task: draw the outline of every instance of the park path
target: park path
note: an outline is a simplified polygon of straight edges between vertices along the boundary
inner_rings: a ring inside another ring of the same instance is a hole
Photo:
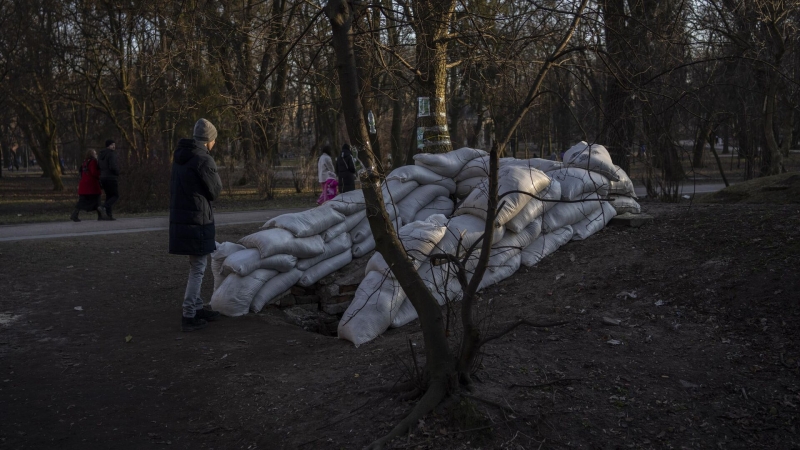
[[[167,230],[169,227],[168,216],[123,218],[114,221],[84,220],[78,223],[70,221],[41,223],[0,226],[0,242],[15,241],[34,239],[47,239],[141,232]],[[284,209],[215,213],[216,226],[256,223],[262,223],[281,214],[301,211],[305,208]],[[682,186],[682,194],[687,194],[715,192],[726,187],[721,183],[707,183],[694,185],[687,183]],[[639,197],[647,196],[643,186],[636,186],[636,192]]]
[[[36,239],[47,239],[71,237],[142,232],[166,230],[169,228],[169,216],[152,217],[120,218],[115,221],[100,221],[88,219],[80,222],[67,221],[0,226],[0,242]],[[257,223],[262,223],[281,214],[301,211],[305,208],[294,208],[290,209],[281,209],[235,212],[223,212],[215,213],[215,222],[217,226]],[[92,216],[86,212],[85,217]]]

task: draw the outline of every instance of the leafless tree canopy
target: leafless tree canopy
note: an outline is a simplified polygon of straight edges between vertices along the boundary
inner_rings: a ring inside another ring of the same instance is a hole
[[[502,153],[523,157],[558,155],[580,138],[605,144],[624,169],[641,148],[647,160],[647,183],[652,193],[670,197],[686,174],[679,160],[687,156],[696,168],[715,163],[703,160],[703,143],[718,139],[742,158],[744,178],[779,173],[790,148],[796,144],[798,76],[797,31],[800,1],[742,0],[607,0],[588,2],[569,44],[554,54],[579,2],[574,0],[493,1],[483,0],[373,0],[352,3],[359,11],[354,27],[363,113],[375,117],[375,132],[369,134],[371,148],[382,165],[405,165],[418,150],[437,152],[465,146],[488,149],[496,140],[506,145]],[[168,160],[176,140],[189,134],[196,118],[207,117],[219,126],[221,150],[246,163],[246,178],[254,182],[261,164],[278,165],[285,157],[313,155],[322,144],[337,147],[347,140],[330,25],[322,13],[324,1],[272,0],[117,1],[113,0],[1,0],[0,9],[0,134],[5,168],[25,151],[35,157],[57,190],[62,188],[58,158],[73,166],[86,151],[112,136],[124,153],[127,169]],[[543,65],[552,65],[531,99],[527,97]],[[523,105],[530,108],[518,124],[509,123]],[[426,98],[430,109],[420,117],[417,98]]]

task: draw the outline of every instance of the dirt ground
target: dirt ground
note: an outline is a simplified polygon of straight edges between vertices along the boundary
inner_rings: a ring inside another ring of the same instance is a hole
[[[667,205],[643,203],[656,222],[641,229],[609,227],[586,241],[568,244],[533,268],[525,269],[484,293],[484,305],[493,305],[492,323],[503,324],[521,317],[570,323],[549,329],[522,328],[486,346],[471,399],[425,418],[408,436],[391,443],[393,448],[448,449],[786,448],[799,448],[800,350],[796,337],[800,328],[800,205]],[[258,315],[218,321],[198,333],[179,332],[180,305],[188,268],[185,259],[166,255],[166,231],[87,238],[0,243],[0,447],[12,449],[162,448],[269,449],[359,449],[389,430],[414,404],[366,389],[391,385],[406,375],[410,340],[421,355],[421,335],[416,321],[357,349],[345,341],[308,332],[286,322],[283,312],[272,307]],[[234,240],[255,230],[255,225],[219,228],[220,239]],[[209,299],[212,281],[208,273],[202,293]]]

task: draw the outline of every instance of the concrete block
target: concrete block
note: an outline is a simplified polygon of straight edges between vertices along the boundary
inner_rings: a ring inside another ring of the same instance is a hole
[[[294,295],[296,305],[318,304],[320,300],[318,296],[314,295]]]
[[[320,306],[323,311],[328,314],[335,315],[341,314],[345,312],[349,306],[351,302],[350,301],[341,303],[333,304],[321,304]]]
[[[296,305],[296,300],[294,295],[289,294],[284,296],[280,298],[279,303],[281,307],[285,307],[294,306]]]
[[[319,309],[319,304],[317,303],[311,303],[307,304],[297,304],[295,307],[304,309],[305,310],[312,312],[317,312]]]
[[[653,216],[646,214],[639,214],[623,213],[625,214],[618,215],[611,219],[609,224],[615,226],[625,226],[629,227],[638,228],[646,224],[651,224],[654,220]]]

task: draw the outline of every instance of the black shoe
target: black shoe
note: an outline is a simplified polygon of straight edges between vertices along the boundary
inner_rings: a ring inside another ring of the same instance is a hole
[[[202,319],[208,322],[215,321],[220,317],[220,313],[209,309],[201,309],[196,311],[195,318]]]
[[[112,216],[107,216],[109,217],[105,220],[113,221],[117,220],[116,218]]]
[[[182,317],[181,331],[185,332],[189,332],[199,330],[205,328],[207,324],[206,320],[201,319],[197,317],[191,318]]]
[[[71,214],[70,219],[71,220],[75,222],[80,222],[80,220],[78,216],[80,211],[76,210]]]
[[[98,220],[109,220],[110,217],[105,207],[101,206],[97,208],[98,214]]]

